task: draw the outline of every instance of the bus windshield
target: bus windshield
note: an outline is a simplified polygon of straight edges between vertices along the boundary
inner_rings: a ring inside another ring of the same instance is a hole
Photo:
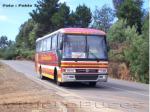
[[[63,58],[70,58],[87,59],[98,59],[102,60],[100,59],[106,60],[107,58],[107,51],[106,40],[104,36],[92,35],[66,35],[64,39],[64,47]]]

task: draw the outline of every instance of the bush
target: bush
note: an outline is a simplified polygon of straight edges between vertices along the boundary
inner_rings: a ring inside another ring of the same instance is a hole
[[[0,49],[0,58],[3,58],[4,52],[4,50],[2,49]]]
[[[3,54],[3,58],[7,60],[14,59],[15,59],[15,58],[18,54],[17,55],[16,48],[14,47],[10,47],[6,49]]]
[[[125,29],[127,25],[125,20],[120,20],[118,21],[114,24],[112,26],[109,30],[108,32],[108,36],[107,36],[109,41],[112,42],[116,42],[121,43],[125,41],[126,39],[125,33]]]
[[[34,60],[34,56],[35,52],[34,50],[24,49],[17,49],[17,53],[18,55],[16,56],[20,57],[20,59]]]
[[[108,39],[110,46],[110,48],[112,48],[109,53],[110,60],[112,61],[119,62],[123,62],[129,67],[130,75],[133,80],[139,81],[145,83],[149,83],[149,45],[148,31],[148,27],[145,25],[149,25],[145,23],[143,29],[145,33],[144,33],[141,35],[139,35],[136,31],[136,27],[134,26],[131,27],[126,25],[126,22],[123,20],[119,20],[111,27],[108,33]]]
[[[149,83],[149,72],[148,74],[149,68],[149,62],[148,64],[149,60],[148,62],[149,58],[149,54],[148,49],[149,51],[149,47],[148,44],[149,46],[148,40],[146,40],[141,36],[136,36],[138,37],[133,36],[132,39],[132,44],[130,44],[129,48],[125,50],[125,54],[126,60],[131,64],[129,64],[132,75],[136,80],[144,83]]]
[[[5,49],[1,50],[0,51],[0,56],[4,59],[8,60],[15,59],[21,59],[34,60],[34,54],[35,54],[34,50],[24,49],[20,49],[22,48],[18,49],[14,46],[11,47],[7,48],[4,50]]]
[[[31,50],[24,50],[26,51],[22,51],[21,56],[22,54],[22,58],[23,57],[26,59],[30,60],[34,60],[35,51]]]

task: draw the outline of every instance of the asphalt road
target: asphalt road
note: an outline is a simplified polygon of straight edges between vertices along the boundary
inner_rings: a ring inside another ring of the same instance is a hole
[[[43,85],[50,89],[55,89],[56,91],[60,91],[64,93],[65,94],[73,94],[86,99],[90,101],[91,102],[84,102],[85,104],[86,105],[92,102],[93,103],[96,105],[97,102],[105,107],[112,108],[119,110],[121,110],[124,112],[149,112],[149,86],[148,84],[144,84],[133,82],[126,81],[113,79],[109,78],[108,81],[109,82],[98,83],[96,87],[90,87],[86,84],[80,83],[69,83],[67,86],[63,87],[59,87],[52,81],[48,79],[46,80],[41,80],[39,79],[39,75],[35,73],[34,63],[30,61],[6,61],[2,60],[0,61],[8,65],[17,71],[23,73],[29,78],[30,78],[35,81],[38,82]]]

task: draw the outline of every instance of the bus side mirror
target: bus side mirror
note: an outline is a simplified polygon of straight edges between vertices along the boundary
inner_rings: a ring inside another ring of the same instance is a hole
[[[110,50],[110,46],[108,44],[107,48],[107,52],[111,51]]]

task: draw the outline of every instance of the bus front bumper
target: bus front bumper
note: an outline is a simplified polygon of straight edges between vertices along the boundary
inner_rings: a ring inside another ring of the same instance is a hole
[[[91,75],[87,74],[62,74],[62,82],[107,82],[108,74],[89,74]]]

